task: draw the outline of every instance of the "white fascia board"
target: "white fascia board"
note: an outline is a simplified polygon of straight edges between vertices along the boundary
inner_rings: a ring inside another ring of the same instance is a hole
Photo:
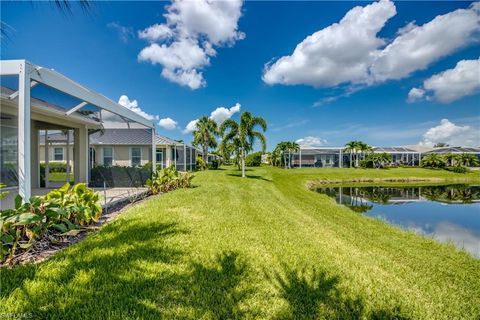
[[[25,60],[0,60],[0,75],[4,76],[13,75],[19,75],[21,68],[22,65],[25,64]]]
[[[91,90],[79,84],[55,71],[34,65],[28,62],[25,62],[31,66],[32,70],[30,77],[34,80],[72,96],[77,98],[83,101],[103,109],[141,124],[149,128],[155,127],[155,124],[134,112],[116,103],[102,95]]]

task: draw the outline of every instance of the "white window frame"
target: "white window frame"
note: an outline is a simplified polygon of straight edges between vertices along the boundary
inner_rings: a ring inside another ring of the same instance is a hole
[[[110,159],[111,157],[111,162],[110,166],[113,166],[114,164],[114,148],[112,147],[103,147],[102,150],[102,164],[105,165],[106,165],[105,162],[105,150],[107,149],[111,149],[111,154]]]
[[[65,160],[64,153],[64,148],[62,147],[54,147],[53,150],[53,161],[63,161]],[[56,152],[58,149],[62,150],[61,151],[61,159],[57,159],[57,155],[60,155]]]
[[[129,148],[130,162],[130,166],[134,167],[133,160],[133,153],[132,155],[133,150],[138,148],[140,151],[139,161],[138,166],[141,166],[142,164],[142,160],[143,156],[142,151],[142,147],[140,146],[134,146],[136,147],[131,147]]]
[[[164,156],[163,148],[156,148],[156,152],[155,155],[157,164],[163,164],[163,154]],[[160,155],[160,159],[159,160],[158,155]]]

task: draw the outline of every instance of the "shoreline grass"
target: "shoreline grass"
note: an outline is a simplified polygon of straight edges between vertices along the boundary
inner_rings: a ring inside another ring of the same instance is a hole
[[[410,176],[433,179],[438,172],[421,169],[360,170],[356,169],[303,169],[287,170],[263,167],[248,170],[246,179],[240,178],[238,171],[228,167],[224,170],[199,172],[193,181],[195,188],[179,190],[160,196],[156,196],[130,208],[97,233],[39,264],[0,270],[0,304],[6,313],[30,313],[34,318],[93,319],[157,319],[161,318],[206,319],[256,318],[261,319],[393,319],[478,319],[480,314],[480,261],[450,245],[442,244],[372,218],[363,216],[337,204],[327,196],[312,192],[305,187],[306,183],[318,179],[357,179],[375,173],[375,178],[400,178]],[[453,181],[462,175],[442,171],[442,178]],[[480,175],[475,172],[470,177],[472,182],[480,181]]]

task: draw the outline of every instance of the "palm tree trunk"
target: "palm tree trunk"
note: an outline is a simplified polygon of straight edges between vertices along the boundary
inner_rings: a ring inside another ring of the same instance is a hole
[[[351,169],[352,167],[352,152],[350,150],[349,156],[350,160],[349,163]]]
[[[241,158],[242,164],[242,177],[245,177],[245,151],[242,147],[242,152],[241,150],[242,154]]]

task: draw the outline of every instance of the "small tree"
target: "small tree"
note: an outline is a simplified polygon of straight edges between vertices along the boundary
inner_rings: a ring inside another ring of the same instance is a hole
[[[470,167],[468,166],[478,166],[480,163],[480,162],[477,156],[474,154],[462,153],[464,154],[458,155],[458,161],[459,165]]]
[[[193,145],[196,146],[200,145],[202,147],[203,155],[203,159],[206,164],[208,164],[208,152],[210,148],[215,148],[217,145],[216,137],[218,134],[218,129],[217,125],[215,121],[205,116],[204,116],[198,120],[195,131],[193,133]]]
[[[458,154],[448,153],[443,156],[448,165],[452,166],[459,165],[460,165],[460,157]]]
[[[222,143],[233,143],[238,147],[237,154],[240,158],[242,173],[242,177],[245,177],[245,158],[247,153],[253,149],[254,142],[257,140],[261,143],[263,152],[266,148],[266,139],[262,132],[254,130],[258,127],[264,132],[267,130],[267,122],[261,117],[255,117],[249,112],[242,112],[239,123],[231,119],[226,120],[220,127],[220,131],[223,137]]]
[[[420,165],[421,167],[432,168],[441,168],[445,167],[446,163],[443,157],[437,154],[429,154],[425,156],[421,159]]]

